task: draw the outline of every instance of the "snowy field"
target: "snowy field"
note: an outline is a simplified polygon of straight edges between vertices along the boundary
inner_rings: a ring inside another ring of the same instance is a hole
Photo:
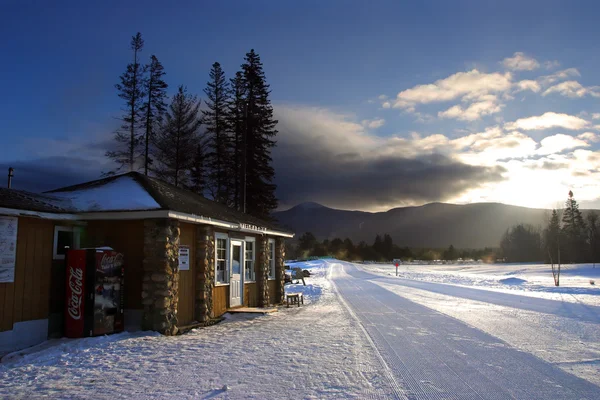
[[[561,266],[560,287],[555,287],[550,264],[454,264],[438,265],[400,264],[398,271],[399,278],[455,285],[515,294],[527,296],[600,306],[600,265],[590,264],[569,264]],[[395,266],[391,264],[359,264],[365,271],[386,276],[395,276]],[[589,282],[594,281],[594,286]]]
[[[127,333],[95,338],[54,340],[24,352],[14,353],[3,358],[0,368],[0,399],[32,399],[44,397],[55,399],[175,398],[180,399],[236,399],[243,398],[266,399],[388,398],[387,387],[377,372],[382,368],[356,322],[348,316],[325,276],[329,267],[321,262],[299,265],[311,270],[314,275],[306,279],[307,285],[285,285],[288,292],[305,293],[305,305],[298,308],[280,308],[278,312],[264,316],[235,315],[212,327],[194,330],[181,336],[167,337],[148,332]]]

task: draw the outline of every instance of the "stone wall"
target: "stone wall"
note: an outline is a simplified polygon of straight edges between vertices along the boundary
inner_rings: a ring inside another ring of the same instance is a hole
[[[143,312],[142,329],[147,330],[153,330],[166,335],[173,335],[177,333],[177,311],[179,274],[178,259],[180,230],[178,221],[171,219],[149,219],[144,221],[144,250],[142,296]]]
[[[285,281],[285,269],[284,265],[285,259],[285,240],[282,238],[277,238],[275,242],[275,273],[277,281],[277,298],[273,299],[274,303],[283,303],[285,296],[285,291],[284,287]]]
[[[268,285],[269,264],[268,257],[268,238],[265,236],[261,236],[256,239],[258,254],[255,270],[256,274],[257,302],[258,307],[267,307],[270,303]]]
[[[206,225],[198,225],[196,233],[196,284],[195,317],[198,321],[203,322],[209,321],[213,312],[213,298],[212,298],[215,279],[214,270],[215,272],[215,237],[213,227]]]

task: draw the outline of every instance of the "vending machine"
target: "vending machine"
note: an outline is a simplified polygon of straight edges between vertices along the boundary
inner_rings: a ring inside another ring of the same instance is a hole
[[[65,318],[65,336],[71,338],[94,336],[120,332],[124,330],[124,303],[123,299],[124,271],[123,255],[108,248],[96,248],[94,249],[68,250],[66,256],[66,295]]]

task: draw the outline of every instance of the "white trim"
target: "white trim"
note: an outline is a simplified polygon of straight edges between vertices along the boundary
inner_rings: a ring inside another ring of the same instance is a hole
[[[267,246],[267,250],[269,254],[269,269],[268,280],[276,280],[276,255],[275,240],[273,239],[268,239]],[[271,254],[270,248],[270,244],[272,243],[273,245],[273,250]],[[273,275],[270,274],[272,273]]]
[[[0,215],[23,216],[30,216],[37,217],[45,219],[62,220],[76,221],[80,219],[79,215],[71,214],[48,213],[28,210],[24,210],[5,208],[0,207]]]
[[[64,260],[65,255],[61,254],[57,254],[58,236],[58,232],[73,232],[73,249],[80,249],[80,244],[81,228],[72,226],[64,226],[56,225],[54,228],[53,253],[53,260]]]
[[[229,285],[229,264],[230,252],[229,248],[230,246],[230,242],[228,234],[223,233],[219,232],[215,232],[215,245],[214,249],[215,255],[214,271],[215,281],[215,286],[225,285]],[[217,280],[217,260],[218,262],[217,253],[217,239],[223,239],[226,241],[225,254],[225,266],[224,277],[226,280],[225,282],[221,282]]]
[[[243,228],[248,224],[233,223],[217,219],[174,211],[164,210],[151,210],[149,211],[138,211],[106,212],[82,213],[75,215],[83,220],[123,220],[140,219],[163,218],[172,218],[187,222],[201,224],[216,226],[242,232],[272,235],[290,238],[294,237],[294,234],[287,233],[268,229],[256,230]]]
[[[192,223],[211,225],[242,232],[293,238],[294,234],[264,228],[258,229],[251,229],[245,228],[249,224],[241,223],[233,223],[213,218],[166,210],[130,211],[88,212],[73,214],[46,213],[42,212],[4,208],[0,208],[0,214],[4,215],[25,216],[33,216],[46,219],[61,220],[66,220],[81,223],[88,220],[129,220],[142,219],[165,218],[171,218]]]
[[[244,283],[251,283],[256,282],[256,270],[255,272],[256,264],[256,250],[257,252],[256,243],[256,238],[254,237],[246,236],[244,242]],[[252,278],[246,280],[245,272],[246,272],[245,264],[247,260],[246,260],[245,256],[246,252],[246,243],[248,242],[252,242],[253,244],[252,256],[253,268]]]

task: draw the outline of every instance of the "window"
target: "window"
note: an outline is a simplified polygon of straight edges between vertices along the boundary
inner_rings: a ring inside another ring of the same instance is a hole
[[[269,239],[268,244],[268,250],[269,272],[269,279],[276,279],[275,264],[275,242],[273,239]]]
[[[217,284],[225,284],[229,282],[229,275],[227,267],[228,243],[227,235],[216,233],[215,264],[215,280]]]
[[[55,226],[54,235],[53,259],[57,260],[61,260],[65,258],[66,253],[68,249],[78,249],[80,246],[80,238],[81,228],[77,227],[59,226]]]
[[[254,270],[255,260],[254,256],[255,254],[255,239],[250,237],[246,237],[245,246],[245,266],[244,281],[255,281],[255,268]]]

